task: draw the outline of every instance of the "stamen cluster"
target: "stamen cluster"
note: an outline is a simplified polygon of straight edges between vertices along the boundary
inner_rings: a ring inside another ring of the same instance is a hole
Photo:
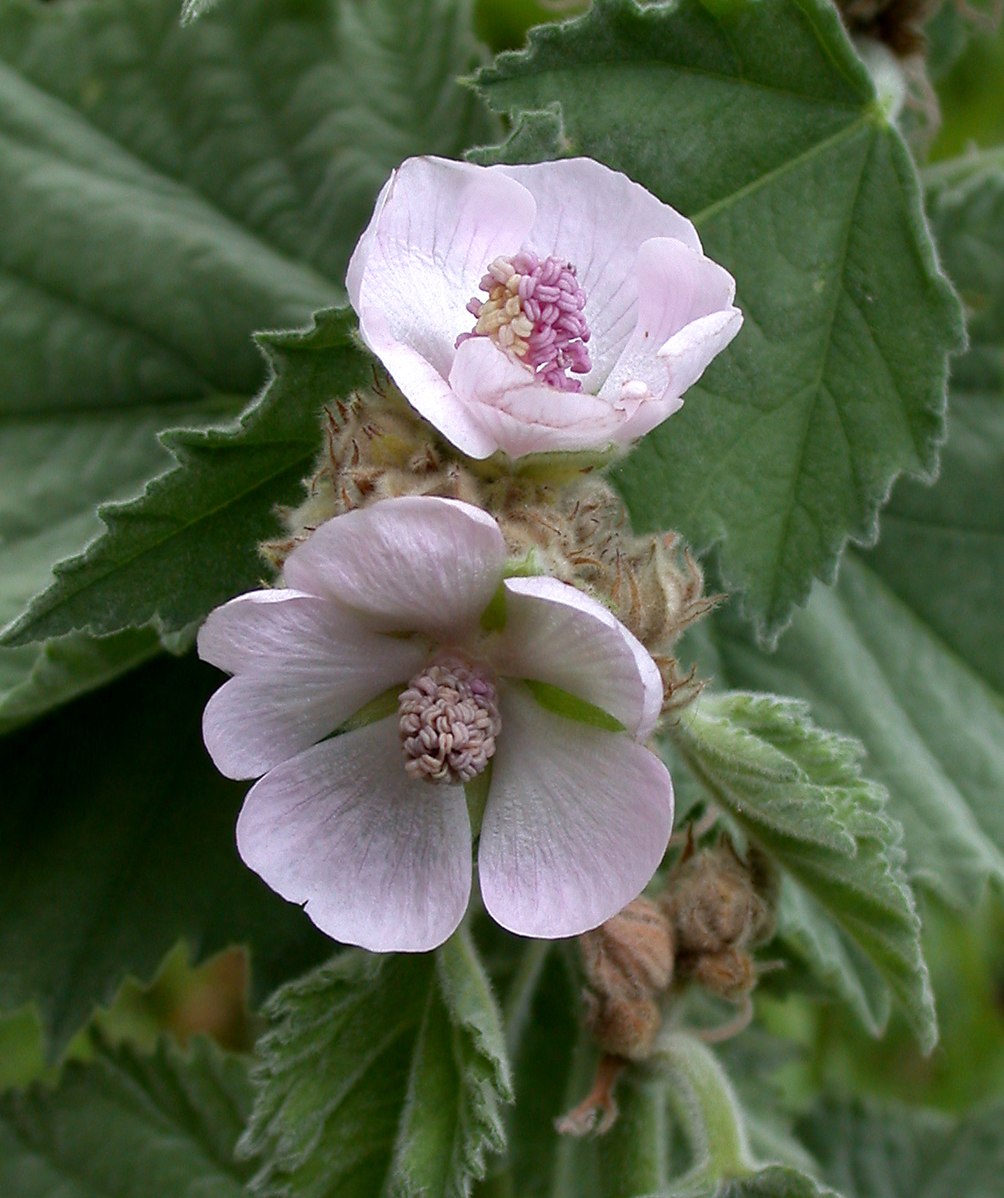
[[[515,356],[533,371],[539,380],[561,391],[579,392],[583,383],[568,376],[568,371],[585,375],[592,367],[586,346],[591,334],[582,311],[587,298],[577,279],[575,267],[553,256],[541,259],[531,252],[521,252],[509,258],[501,255],[492,262],[478,286],[490,297],[486,302],[472,297],[466,308],[477,320],[474,331],[457,337],[456,346],[477,335],[491,337],[499,347]]]
[[[494,681],[483,671],[456,655],[443,655],[412,678],[399,699],[399,728],[405,759],[405,771],[410,777],[436,783],[455,784],[468,782],[483,771],[494,754],[501,724]]]

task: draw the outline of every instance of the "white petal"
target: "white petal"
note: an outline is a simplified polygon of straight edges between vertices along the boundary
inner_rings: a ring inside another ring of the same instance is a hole
[[[371,632],[352,611],[328,598],[292,589],[277,588],[246,593],[211,611],[199,632],[197,641],[199,658],[231,673],[290,671],[307,680],[347,668],[355,671],[374,661],[379,671],[385,659],[398,678],[400,665],[421,658],[421,647]]]
[[[664,689],[657,666],[642,644],[603,605],[574,587],[548,577],[506,579],[506,625],[497,651],[493,650],[493,665],[505,676],[538,680],[555,685],[597,706],[623,723],[631,734],[641,739],[650,735],[661,710]]]
[[[536,219],[526,247],[543,256],[554,254],[574,264],[587,298],[585,314],[593,335],[590,346],[594,369],[586,380],[588,390],[597,391],[624,346],[636,322],[638,291],[635,268],[638,247],[649,238],[672,238],[700,253],[700,240],[692,223],[628,177],[590,159],[579,158],[526,166],[493,167],[517,180],[533,194],[537,205]]]
[[[669,773],[655,755],[623,733],[604,732],[568,720],[542,709],[516,687],[504,688],[503,722],[479,844],[480,885],[486,908],[498,924],[520,935],[548,938],[577,935],[604,922],[638,896],[657,868],[665,851],[672,823],[673,797]]]
[[[258,591],[237,598],[212,612],[198,635],[199,654],[204,660],[238,674],[211,697],[203,717],[203,738],[218,769],[229,778],[254,778],[323,738],[372,699],[396,683],[406,683],[429,654],[425,643],[384,636],[367,628],[354,614],[328,599],[290,590]]]
[[[616,404],[624,384],[645,383],[655,401],[676,400],[701,374],[712,359],[738,332],[743,316],[732,304],[736,283],[724,268],[678,241],[654,239],[643,244],[639,252],[637,268],[639,299],[637,324],[620,358],[614,365],[599,394]]]
[[[468,427],[446,384],[458,335],[471,330],[474,320],[465,305],[479,293],[479,281],[496,256],[518,252],[532,224],[536,205],[530,193],[512,178],[475,165],[434,158],[407,159],[381,193],[373,219],[363,235],[350,264],[347,281],[364,340],[385,365],[409,401],[453,443],[476,456],[488,456],[478,450],[476,431]]]
[[[450,378],[453,391],[494,449],[500,449],[514,459],[528,454],[601,448],[620,439],[617,430],[626,418],[607,401],[584,392],[564,392],[535,381],[531,372],[501,351],[488,338],[474,338],[458,346]]]
[[[471,876],[470,829],[462,787],[440,787],[409,779],[404,771],[395,719],[387,719],[325,742],[274,768],[250,790],[238,820],[236,841],[243,860],[283,897],[305,906],[306,913],[322,931],[339,941],[378,951],[428,951],[443,942],[455,930],[467,907]]]
[[[331,596],[353,608],[370,628],[388,632],[424,632],[438,640],[455,642],[474,627],[497,588],[507,556],[505,542],[496,522],[484,511],[462,502],[438,497],[408,496],[384,500],[328,520],[288,557],[284,569],[285,580],[298,589]]]

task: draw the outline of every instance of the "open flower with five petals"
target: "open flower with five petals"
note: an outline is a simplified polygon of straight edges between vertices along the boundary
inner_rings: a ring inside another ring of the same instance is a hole
[[[548,577],[506,577],[507,549],[494,518],[458,500],[404,496],[329,519],[285,562],[284,587],[244,594],[212,612],[199,634],[199,655],[233,675],[211,698],[204,716],[205,742],[218,768],[230,778],[259,778],[247,795],[237,826],[238,849],[247,864],[333,938],[378,951],[423,951],[447,939],[467,908],[472,877],[470,797],[484,800],[477,856],[480,885],[487,912],[512,932],[546,938],[576,935],[612,916],[643,889],[661,860],[672,822],[672,786],[665,765],[643,745],[661,710],[660,673],[644,648],[605,607],[573,587]]]
[[[408,401],[458,449],[477,459],[501,450],[512,458],[558,451],[603,450],[641,437],[681,407],[683,394],[736,334],[742,322],[731,274],[704,255],[694,224],[624,175],[586,158],[530,165],[484,167],[432,157],[406,160],[381,191],[374,214],[348,266],[347,287],[366,344],[379,357]]]

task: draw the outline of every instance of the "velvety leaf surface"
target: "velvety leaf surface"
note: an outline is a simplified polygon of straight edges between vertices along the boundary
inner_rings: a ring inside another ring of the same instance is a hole
[[[930,1050],[937,1038],[933,999],[920,944],[920,924],[904,865],[900,826],[887,813],[885,791],[860,775],[860,745],[821,730],[809,721],[804,704],[770,695],[705,693],[680,722],[673,739],[687,764],[707,788],[710,797],[774,857],[807,894],[810,911],[817,904],[857,952],[867,958],[901,1004],[923,1047]]]
[[[69,1064],[55,1089],[39,1085],[24,1093],[0,1095],[0,1192],[12,1198],[147,1198],[153,1195],[175,1198],[237,1198],[246,1193],[245,1184],[250,1168],[234,1159],[234,1148],[250,1105],[250,1090],[243,1061],[224,1055],[207,1042],[195,1041],[188,1055],[164,1040],[150,1058],[127,1046],[101,1050],[93,1062]]]
[[[186,937],[199,957],[238,941],[251,945],[253,975],[261,992],[317,960],[330,944],[298,909],[278,898],[238,860],[233,828],[244,788],[218,776],[201,742],[201,709],[222,675],[194,661],[164,659],[0,742],[0,771],[4,779],[0,819],[0,1010],[37,999],[54,1051],[58,1051],[89,1016],[95,1004],[108,1002],[127,972],[146,980],[179,937]]]
[[[685,408],[645,440],[617,475],[638,526],[679,528],[699,551],[716,546],[726,585],[744,593],[746,606],[765,637],[776,635],[809,591],[813,576],[830,578],[846,539],[872,539],[877,509],[898,472],[931,473],[941,432],[947,355],[962,339],[958,305],[937,266],[920,207],[916,176],[907,150],[886,118],[831,6],[814,0],[727,0],[723,3],[640,6],[632,0],[597,0],[590,14],[575,22],[534,31],[526,52],[503,55],[478,80],[491,106],[518,115],[531,110],[558,109],[568,154],[587,154],[625,172],[696,221],[707,252],[734,273],[746,322],[742,333],[689,394]],[[498,156],[520,156],[526,143],[518,138]]]
[[[1000,581],[1004,574],[1004,270],[1004,171],[992,156],[944,168],[930,203],[944,258],[971,312],[972,349],[956,364],[947,443],[943,450],[941,477],[931,489],[901,482],[883,515],[880,545],[868,553],[850,552],[834,588],[819,588],[771,656],[758,651],[735,616],[727,610],[716,615],[711,626],[715,648],[704,663],[720,684],[775,690],[809,699],[818,720],[859,737],[869,751],[869,771],[890,789],[890,809],[903,825],[911,873],[957,907],[975,902],[989,878],[1004,883],[1004,626],[1001,618]]]
[[[0,494],[0,627],[17,618],[33,597],[51,583],[53,563],[79,552],[103,528],[95,510],[101,502],[128,498],[171,463],[170,456],[156,436],[166,424],[179,423],[198,428],[237,414],[242,401],[216,395],[190,402],[99,407],[85,410],[4,415],[4,396],[0,392],[0,476],[5,482]],[[92,689],[155,653],[160,645],[152,630],[133,630],[100,640],[74,634],[44,645],[0,649],[0,732],[6,731],[87,689]],[[0,312],[0,329],[6,316]]]
[[[473,1178],[484,1176],[486,1151],[503,1147],[501,1107],[512,1098],[504,1040],[485,973],[465,933],[458,933],[434,954],[378,956],[354,950],[278,991],[266,1009],[273,1026],[259,1044],[254,1112],[241,1149],[263,1159],[252,1189],[263,1194],[279,1193],[304,1198],[371,1198],[379,1194],[414,1198],[469,1194]]]
[[[822,1166],[824,1177],[847,1198],[922,1198],[1002,1198],[1004,1194],[1004,1110],[999,1104],[958,1119],[922,1109],[829,1099],[819,1103],[799,1124],[799,1134]]]
[[[419,0],[405,7],[388,0],[289,0],[230,3],[188,28],[179,28],[176,0],[93,0],[57,7],[13,0],[0,11],[0,351],[7,366],[0,396],[0,627],[50,582],[52,565],[78,554],[101,529],[94,507],[131,497],[172,462],[155,435],[170,426],[199,427],[235,415],[260,384],[267,368],[250,337],[256,329],[305,325],[311,312],[338,299],[349,254],[379,187],[401,158],[423,151],[457,156],[470,142],[487,140],[496,126],[475,97],[454,80],[477,61],[466,0]],[[12,726],[135,663],[156,648],[153,636],[97,645],[81,638],[35,651],[0,649],[0,728]],[[106,614],[99,598],[95,606],[51,636],[97,622]]]
[[[175,431],[163,438],[176,457],[175,467],[151,482],[139,498],[100,510],[108,529],[81,555],[60,565],[54,585],[35,601],[7,635],[11,644],[57,635],[79,628],[102,635],[151,622],[167,633],[181,631],[224,600],[257,586],[264,569],[257,545],[279,531],[274,506],[299,501],[302,483],[319,454],[323,406],[372,378],[371,358],[353,341],[354,320],[348,309],[319,314],[311,332],[261,335],[275,372],[269,386],[235,426],[202,432]]]

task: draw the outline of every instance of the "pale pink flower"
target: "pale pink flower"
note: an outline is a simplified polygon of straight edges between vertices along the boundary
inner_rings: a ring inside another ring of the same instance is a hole
[[[496,521],[476,507],[440,497],[402,497],[349,512],[324,523],[285,562],[285,588],[245,593],[211,613],[198,637],[200,656],[234,675],[211,698],[204,716],[205,742],[219,770],[230,778],[260,778],[248,794],[237,825],[238,850],[246,863],[333,938],[378,951],[431,949],[451,935],[467,908],[472,878],[471,829],[465,792],[488,784],[477,856],[481,891],[488,913],[514,933],[547,938],[575,935],[609,918],[642,890],[663,857],[672,821],[672,785],[665,765],[643,745],[660,712],[663,684],[646,649],[603,606],[575,588],[548,577],[505,577],[507,551]],[[381,695],[386,700],[371,723],[350,719]],[[555,711],[555,694],[564,710],[575,703],[601,727]]]
[[[348,269],[347,286],[364,341],[381,360],[409,402],[457,448],[477,459],[501,450],[513,459],[532,453],[599,449],[625,444],[647,433],[681,407],[683,394],[738,332],[743,316],[733,304],[736,284],[729,273],[704,255],[693,224],[622,174],[583,157],[533,165],[486,167],[434,158],[405,160],[381,191],[373,217],[357,246]]]

